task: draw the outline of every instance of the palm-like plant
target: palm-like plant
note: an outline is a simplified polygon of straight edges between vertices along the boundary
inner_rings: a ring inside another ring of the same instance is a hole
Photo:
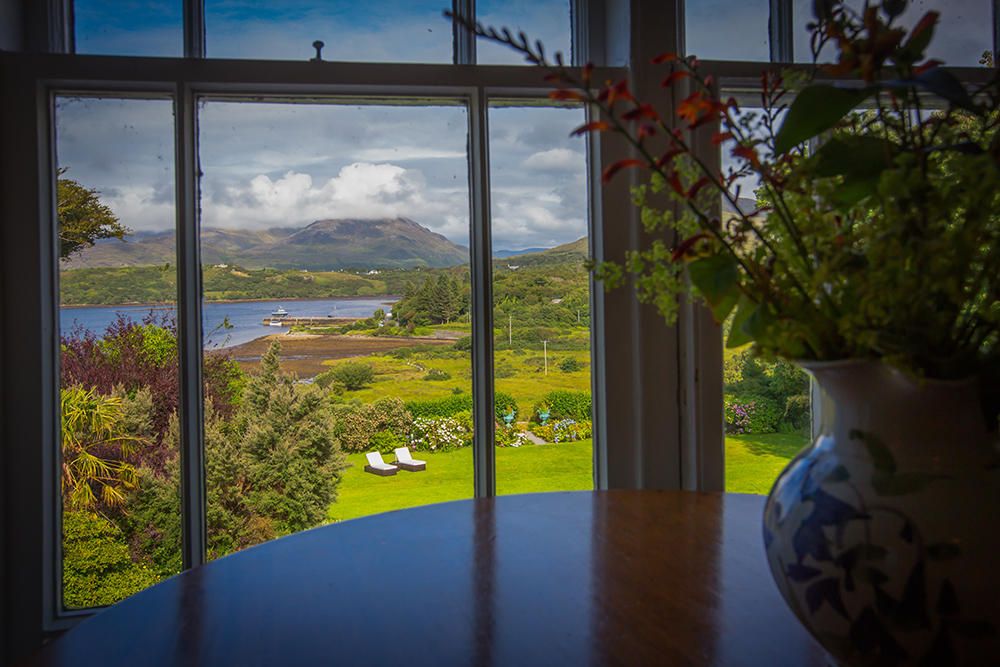
[[[125,499],[124,490],[134,488],[137,482],[137,475],[134,467],[126,460],[134,452],[139,439],[126,433],[123,422],[122,399],[100,395],[78,386],[64,389],[61,396],[62,476],[62,490],[64,501],[68,507],[76,510],[93,507],[100,501],[110,507],[122,504]]]

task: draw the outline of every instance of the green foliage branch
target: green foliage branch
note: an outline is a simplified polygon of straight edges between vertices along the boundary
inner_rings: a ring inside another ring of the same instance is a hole
[[[699,74],[697,58],[664,53],[652,61],[669,68],[662,85],[683,95],[674,120],[633,96],[625,80],[601,88],[592,84],[593,66],[578,70],[547,62],[541,43],[530,45],[525,36],[469,24],[480,35],[511,46],[548,71],[555,99],[580,101],[597,109],[601,116],[575,132],[614,132],[628,142],[634,155],[609,166],[602,175],[605,183],[627,168],[646,169],[650,181],[633,192],[647,230],[658,235],[646,251],[629,254],[625,263],[598,265],[596,274],[609,287],[622,283],[626,271],[633,274],[643,299],[655,303],[670,323],[676,319],[679,301],[692,291],[707,303],[719,323],[734,314],[727,345],[736,347],[752,341],[761,355],[810,360],[879,359],[919,376],[943,379],[981,378],[984,414],[994,428],[1000,405],[1000,152],[1000,90],[997,77],[968,89],[926,54],[939,14],[930,11],[909,31],[900,26],[904,0],[865,4],[861,13],[836,0],[817,0],[810,25],[813,66],[803,70],[763,71],[760,112],[741,111],[734,98],[720,99],[715,81]],[[700,130],[713,131],[712,144],[730,146],[737,165],[721,173],[709,167],[693,147]],[[739,179],[758,176],[757,209],[745,212],[739,205]],[[725,223],[713,213],[721,197],[738,213]],[[821,52],[830,45],[839,52],[834,64],[818,65]],[[832,85],[816,80],[820,71],[844,78],[848,85]],[[942,101],[944,108],[930,114],[925,96]],[[660,205],[664,194],[674,205]],[[864,106],[871,114],[854,113]]]

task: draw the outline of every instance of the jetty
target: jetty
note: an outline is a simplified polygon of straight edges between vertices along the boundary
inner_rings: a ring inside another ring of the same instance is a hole
[[[325,326],[350,324],[362,318],[340,317],[330,317],[319,316],[315,317],[284,317],[280,318],[280,322],[280,326]],[[270,325],[272,321],[279,318],[265,317],[262,321],[262,325]]]

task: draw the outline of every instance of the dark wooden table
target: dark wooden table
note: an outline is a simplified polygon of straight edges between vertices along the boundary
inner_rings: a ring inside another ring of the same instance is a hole
[[[760,526],[764,499],[759,496],[662,491],[615,491],[536,494],[454,502],[392,512],[322,527],[245,550],[171,578],[97,614],[29,658],[25,665],[604,665],[828,665],[826,655],[782,602],[765,563]]]

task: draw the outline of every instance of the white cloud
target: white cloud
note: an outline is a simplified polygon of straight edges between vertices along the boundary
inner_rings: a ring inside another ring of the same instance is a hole
[[[380,218],[400,216],[410,217],[433,229],[446,226],[449,214],[454,218],[457,205],[467,207],[465,192],[429,194],[421,171],[388,164],[356,162],[341,169],[338,175],[323,183],[315,183],[309,174],[290,171],[275,181],[262,173],[244,184],[224,186],[225,190],[217,200],[205,199],[202,204],[202,221],[205,226],[233,228],[261,228],[273,226],[300,226],[322,219],[345,218]]]
[[[547,171],[556,170],[579,171],[585,162],[585,155],[572,150],[563,148],[557,148],[532,154],[521,163],[521,167],[530,170],[543,170]]]

